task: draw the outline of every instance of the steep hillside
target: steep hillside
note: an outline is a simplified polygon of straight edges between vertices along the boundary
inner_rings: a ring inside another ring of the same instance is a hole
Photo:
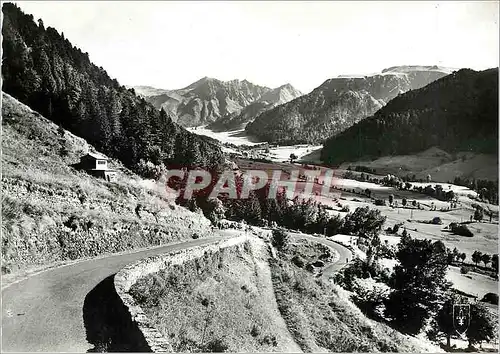
[[[244,128],[248,123],[254,121],[256,117],[257,117],[264,112],[277,106],[288,102],[298,97],[302,96],[302,93],[289,84],[285,84],[264,94],[258,99],[244,108],[237,114],[227,116],[209,125],[209,128],[214,130],[221,131],[235,130]]]
[[[119,171],[117,182],[110,183],[74,169],[71,165],[78,162],[80,157],[89,152],[96,152],[95,148],[84,140],[63,129],[3,92],[2,102],[2,273],[14,272],[31,267],[155,245],[192,237],[195,232],[202,237],[211,234],[210,222],[200,214],[192,213],[168,200],[164,187],[140,178],[125,168],[116,160],[110,160],[111,167]]]
[[[206,77],[182,89],[168,91],[159,95],[154,95],[147,98],[148,102],[152,103],[157,109],[164,109],[174,121],[184,126],[194,126],[206,124],[214,122],[226,116],[238,113],[244,108],[270,90],[269,88],[255,85],[245,80],[233,80],[224,82],[216,79]]]
[[[422,87],[431,82],[448,74],[448,70],[436,67],[418,67],[406,66],[386,69],[381,73],[370,76],[345,76],[328,80],[310,93],[267,111],[256,118],[254,122],[247,125],[246,130],[250,135],[254,135],[266,141],[282,143],[319,143],[331,136],[339,133],[361,120],[373,114],[398,94]]]
[[[128,90],[109,77],[105,70],[92,64],[87,53],[83,53],[53,28],[44,26],[43,22],[35,23],[32,15],[26,15],[13,3],[4,3],[2,8],[3,14],[3,49],[2,64],[3,90],[59,125],[82,137],[101,151],[120,160],[129,168],[134,168],[142,161],[151,161],[155,164],[192,164],[204,166],[220,164],[223,157],[219,145],[209,139],[192,134],[173,122],[164,111],[159,111],[135,94],[133,89]]]
[[[438,147],[450,153],[464,151],[497,155],[498,145],[498,69],[491,69],[479,72],[467,69],[463,69],[430,84],[423,88],[400,95],[371,117],[366,119],[340,134],[329,139],[324,145],[321,156],[323,161],[332,164],[361,159],[367,160],[389,155],[404,155],[422,151],[431,147]]]

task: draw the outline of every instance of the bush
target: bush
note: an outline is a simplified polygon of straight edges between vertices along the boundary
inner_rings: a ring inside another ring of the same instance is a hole
[[[498,305],[498,302],[499,298],[498,294],[492,293],[486,293],[481,301],[482,302],[486,302],[494,305]]]
[[[452,233],[456,234],[457,235],[468,237],[473,237],[474,235],[469,229],[466,225],[463,224],[451,223],[449,227]]]
[[[261,334],[261,330],[259,326],[255,324],[253,324],[252,328],[250,334],[251,332],[252,337],[256,337],[260,335]]]
[[[305,263],[304,260],[301,256],[297,255],[295,255],[291,260],[293,264],[300,268],[303,268]]]
[[[288,244],[289,240],[289,236],[287,232],[285,230],[281,229],[274,229],[272,232],[272,237],[271,241],[272,245],[278,249],[279,250],[283,250]]]
[[[365,261],[358,258],[354,258],[348,265],[343,268],[338,272],[334,275],[335,282],[347,290],[352,291],[354,287],[355,282],[359,279],[365,279],[372,278],[382,280],[387,276],[383,274],[383,270],[375,261],[369,264]]]
[[[475,221],[481,221],[483,219],[484,215],[483,209],[479,206],[476,207],[473,217]]]
[[[226,345],[222,339],[217,338],[210,341],[204,346],[203,351],[206,352],[225,352],[229,349],[228,345]]]
[[[380,206],[384,206],[386,205],[385,200],[381,199],[376,199],[375,201],[375,205]]]
[[[434,217],[431,222],[432,224],[437,225],[442,225],[443,222],[442,221],[440,217]]]
[[[463,266],[460,269],[460,273],[463,274],[467,274],[469,271],[470,270],[469,267]]]
[[[386,284],[378,282],[371,278],[366,279],[356,279],[353,283],[353,289],[354,295],[351,297],[354,302],[362,311],[366,316],[373,318],[383,318],[384,307],[384,302],[387,300],[391,290]]]

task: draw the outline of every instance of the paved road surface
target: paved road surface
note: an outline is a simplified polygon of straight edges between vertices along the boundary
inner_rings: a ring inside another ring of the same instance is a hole
[[[353,256],[351,251],[348,248],[330,240],[323,238],[300,233],[290,233],[293,237],[306,239],[323,244],[327,246],[335,249],[339,254],[339,259],[335,262],[328,265],[323,269],[322,275],[325,279],[332,275],[346,265],[350,261],[351,261]]]
[[[150,256],[212,242],[224,238],[222,236],[215,238],[204,238],[131,253],[113,255],[102,258],[84,261],[39,273],[6,288],[2,292],[2,351],[7,352],[82,352],[99,350],[97,342],[108,341],[110,337],[115,338],[129,335],[121,333],[109,335],[113,322],[123,327],[124,318],[120,318],[115,309],[110,309],[116,302],[113,283],[113,277],[120,269],[134,261]],[[298,233],[297,237],[308,238],[335,248],[341,254],[338,263],[331,264],[323,271],[330,274],[340,269],[351,256],[350,251],[344,247],[327,240]],[[122,346],[120,351],[125,351]]]
[[[107,285],[112,285],[112,275],[131,262],[150,256],[167,252],[188,248],[222,239],[222,237],[215,238],[204,238],[131,253],[115,255],[81,262],[43,272],[10,286],[2,291],[2,352],[9,352],[63,352],[84,352],[95,347],[87,341],[88,334],[84,322],[84,303],[88,294],[99,284],[108,278]]]

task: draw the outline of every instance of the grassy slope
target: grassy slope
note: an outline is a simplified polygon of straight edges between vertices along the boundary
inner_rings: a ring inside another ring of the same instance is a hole
[[[84,153],[95,150],[82,139],[66,131],[61,135],[56,125],[3,92],[2,99],[2,229],[3,233],[2,256],[2,272],[6,273],[38,265],[149,246],[189,237],[195,232],[204,235],[210,231],[209,221],[201,216],[170,204],[160,186],[142,180],[128,171],[117,161],[110,161],[111,167],[120,170],[117,183],[110,183],[75,170],[70,165],[76,163]]]
[[[254,239],[241,246],[233,247],[222,252],[212,254],[195,261],[191,261],[140,279],[131,289],[131,293],[145,311],[156,327],[168,338],[176,352],[199,351],[209,352],[224,348],[231,352],[297,352],[301,349],[294,343],[276,306],[267,259],[268,255],[262,241]]]
[[[432,177],[432,181],[445,182],[452,181],[455,177],[460,176],[468,178],[472,178],[494,180],[498,180],[498,157],[493,155],[467,153],[465,152],[451,155],[438,148],[431,148],[416,154],[410,155],[386,156],[370,161],[345,162],[339,168],[346,168],[349,166],[365,166],[375,170],[380,174],[394,174],[400,176],[406,176],[415,174],[417,179],[425,179],[429,173]]]
[[[319,279],[314,279],[308,272],[293,265],[281,253],[281,257],[271,262],[273,281],[279,308],[289,328],[297,342],[305,352],[366,352],[383,351],[412,352],[435,352],[440,350],[426,341],[404,335],[383,324],[368,319],[362,313],[349,299],[347,294],[339,287]]]

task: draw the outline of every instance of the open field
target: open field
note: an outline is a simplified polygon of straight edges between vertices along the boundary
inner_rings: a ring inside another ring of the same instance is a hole
[[[477,201],[471,198],[477,197],[477,193],[469,188],[446,183],[435,183],[409,182],[414,186],[423,186],[440,184],[444,191],[452,190],[457,197],[457,207],[451,210],[449,202],[440,201],[430,196],[410,190],[402,190],[369,182],[363,182],[355,180],[341,178],[346,170],[334,170],[333,186],[328,195],[313,195],[314,199],[329,207],[329,213],[344,216],[347,212],[341,210],[347,207],[352,212],[358,207],[368,207],[378,209],[387,218],[381,237],[382,241],[387,240],[392,244],[399,242],[399,237],[405,228],[412,237],[423,239],[440,240],[450,249],[456,248],[466,254],[466,262],[471,262],[471,257],[475,250],[491,255],[498,252],[498,206]],[[456,288],[468,293],[479,293],[481,297],[487,292],[496,292],[498,282],[490,278],[479,276],[474,273],[468,277],[460,275],[456,270],[450,270],[449,275],[450,280],[457,283]],[[492,211],[493,215],[491,220],[485,215],[481,222],[472,222],[466,225],[473,233],[474,237],[466,237],[453,234],[445,228],[450,224],[470,221],[476,204]],[[299,164],[281,163],[266,163],[238,159],[237,163],[243,171],[250,169],[262,169],[268,171],[268,175],[272,176],[272,171],[277,169],[288,172],[297,169],[303,174],[304,170]],[[321,174],[317,183],[314,184],[313,192],[321,192],[323,179]],[[400,226],[397,236],[384,230],[388,228],[392,228],[397,224]],[[297,181],[296,195],[303,191],[304,181]],[[398,207],[392,207],[388,205],[389,195],[393,195]],[[387,205],[383,206],[374,205],[374,199],[384,199]],[[441,225],[429,223],[434,217],[438,217],[443,221]],[[372,178],[382,178],[383,176],[364,173]],[[413,201],[419,204],[421,208],[411,207]],[[327,168],[317,166],[323,175]],[[370,199],[365,193],[366,188],[371,191]],[[403,207],[403,198],[407,200],[407,206]]]
[[[192,128],[186,128],[191,132],[200,135],[204,135],[220,141],[222,143],[229,143],[237,146],[242,145],[254,146],[266,142],[257,139],[251,136],[247,135],[244,129],[229,131],[215,132],[203,126]],[[292,153],[296,155],[299,160],[307,155],[320,151],[322,146],[318,145],[298,144],[297,145],[287,146],[269,146],[269,152],[259,152],[259,155],[275,162],[281,162],[288,161]],[[227,152],[236,152],[236,150],[229,148],[225,148]]]
[[[498,293],[498,281],[495,280],[487,276],[473,272],[469,272],[468,274],[461,274],[459,268],[450,266],[447,275],[447,279],[453,283],[453,287],[456,289],[472,295],[477,296],[478,300],[481,300],[485,294],[490,293]]]
[[[378,174],[393,174],[399,176],[415,175],[416,179],[425,179],[429,173],[432,177],[433,181],[446,182],[451,181],[458,176],[469,178],[496,180],[498,179],[498,158],[492,155],[478,154],[473,154],[469,152],[463,152],[454,154],[450,154],[438,148],[431,148],[419,153],[410,155],[387,156],[371,161],[344,162],[339,168],[346,168],[349,166],[364,166],[376,170]]]
[[[210,137],[219,141],[223,143],[228,143],[236,145],[256,145],[262,143],[262,142],[245,134],[245,129],[223,132],[216,132],[209,129],[204,126],[199,126],[197,127],[187,128],[187,130],[193,133]]]

